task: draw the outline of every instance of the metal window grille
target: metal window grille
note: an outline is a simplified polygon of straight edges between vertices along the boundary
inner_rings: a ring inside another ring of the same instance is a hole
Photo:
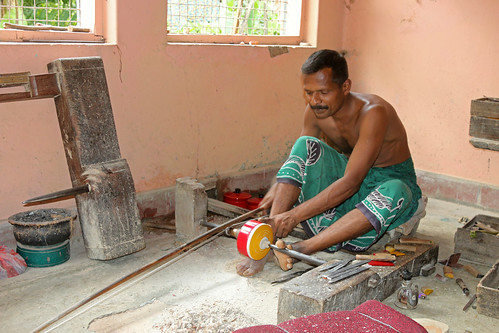
[[[286,26],[288,23],[288,2],[297,0],[169,0],[167,5],[168,17],[167,29],[170,34],[222,35],[286,35]]]
[[[40,25],[48,25],[61,27],[74,26],[81,26],[81,11],[80,0],[0,0],[0,28],[3,28],[3,23],[8,23],[31,26]]]

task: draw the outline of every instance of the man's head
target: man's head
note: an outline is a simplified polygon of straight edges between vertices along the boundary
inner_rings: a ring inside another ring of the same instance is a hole
[[[303,87],[305,101],[313,111],[315,115],[318,119],[324,119],[334,115],[341,109],[350,92],[351,82],[348,78],[348,70],[346,61],[342,55],[335,51],[331,50],[321,50],[313,53],[306,61],[301,68],[302,72],[301,76]]]
[[[301,68],[302,74],[312,74],[317,72],[322,69],[327,68],[331,68],[333,75],[332,79],[334,83],[341,87],[344,82],[348,79],[348,68],[347,63],[344,57],[338,52],[333,50],[324,49],[314,52],[305,62]]]

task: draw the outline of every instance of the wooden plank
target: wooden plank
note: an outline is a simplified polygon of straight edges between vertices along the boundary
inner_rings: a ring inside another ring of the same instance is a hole
[[[495,140],[484,139],[478,138],[470,138],[470,142],[474,147],[483,149],[487,149],[495,151],[499,151],[499,141]]]
[[[49,64],[47,69],[52,73],[58,73],[59,77],[61,93],[55,100],[56,108],[68,165],[73,182],[82,183],[79,179],[83,171],[82,166],[122,159],[121,156],[104,69],[104,65],[100,57],[89,57],[87,58],[75,58],[59,59]]]
[[[479,283],[477,287],[477,312],[484,315],[499,319],[499,261],[497,261],[485,276]]]
[[[470,120],[470,124],[469,135],[473,137],[492,140],[499,140],[499,119],[495,119],[475,116],[471,116]]]
[[[54,97],[60,94],[57,78],[55,74],[44,74],[29,76],[24,76],[23,72],[21,76],[14,75],[10,76],[8,75],[3,77],[3,87],[25,86],[26,92],[17,92],[0,94],[0,102],[10,102]],[[0,88],[2,87],[2,83],[0,83]]]
[[[485,117],[488,118],[499,119],[499,99],[481,98],[482,99],[471,100],[471,116]]]
[[[29,83],[29,78],[30,72],[20,72],[18,73],[12,73],[0,74],[0,88],[10,87],[17,86],[24,86],[28,87]]]
[[[232,218],[236,217],[243,214],[247,213],[249,210],[217,200],[216,199],[208,198],[208,211],[224,216]]]
[[[401,285],[400,272],[405,268],[412,272],[413,276],[418,276],[423,266],[429,263],[437,261],[438,253],[438,245],[417,245],[416,253],[398,257],[394,266],[373,266],[368,270],[336,283],[330,285],[326,280],[319,278],[323,273],[320,266],[286,283],[280,290],[278,305],[278,323],[303,316],[332,311],[351,310],[367,300],[383,300],[395,292]]]

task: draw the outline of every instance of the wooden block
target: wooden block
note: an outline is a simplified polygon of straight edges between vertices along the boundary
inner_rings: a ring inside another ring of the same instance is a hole
[[[462,227],[458,228],[455,233],[454,240],[454,253],[461,253],[460,259],[463,260],[492,266],[499,258],[499,238],[492,234],[480,232],[474,233],[474,237],[472,237],[471,230],[479,222],[490,226],[494,229],[499,229],[499,218],[486,215],[477,215]]]
[[[479,283],[477,287],[477,312],[481,314],[499,319],[499,261],[497,261]]]
[[[400,273],[402,269],[406,268],[413,273],[413,276],[418,276],[422,267],[432,262],[436,262],[438,255],[438,245],[433,244],[429,245],[419,245],[416,252],[396,258],[395,266],[388,266],[372,267],[368,270],[344,280],[330,285],[326,280],[319,278],[323,273],[319,271],[322,266],[316,268],[284,284],[279,293],[278,310],[278,323],[303,316],[332,311],[351,310],[367,300],[375,299],[381,301],[388,297],[400,287],[401,283]]]
[[[207,214],[208,200],[204,185],[198,182],[194,179],[190,177],[178,178],[176,182],[175,203],[175,217],[177,242],[183,243],[196,237],[206,231],[206,228],[201,225],[201,222],[206,222],[207,218]]]
[[[473,137],[484,139],[495,140],[499,140],[499,119],[486,118],[484,117],[471,116],[470,121],[470,126],[469,135]]]
[[[77,179],[81,176],[83,166],[120,159],[121,157],[104,68],[101,57],[82,58],[59,59],[47,65],[49,72],[58,74],[61,94],[54,98],[67,160],[72,179]]]
[[[469,134],[474,139],[478,139],[478,141],[474,140],[470,140],[475,146],[475,143],[483,146],[484,142],[481,140],[490,140],[497,143],[499,140],[499,99],[493,98],[482,98],[471,101],[471,112]],[[487,143],[486,148],[494,147],[495,146]]]
[[[107,260],[123,256],[143,249],[145,245],[140,218],[135,196],[134,184],[126,159],[84,166],[84,175],[91,188],[90,192],[75,196],[87,256],[92,259]]]
[[[141,224],[135,196],[134,184],[127,162],[121,157],[103,63],[101,57],[90,57],[86,58],[77,58],[59,59],[48,64],[48,71],[56,75],[60,90],[60,94],[54,98],[71,181],[74,187],[90,183],[91,192],[76,196],[78,215],[82,228],[87,254],[90,258],[105,260],[112,259],[141,250],[145,247]]]

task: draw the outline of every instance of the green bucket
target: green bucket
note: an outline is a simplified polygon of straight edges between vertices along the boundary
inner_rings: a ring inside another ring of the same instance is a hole
[[[49,267],[57,265],[66,262],[70,257],[70,244],[68,239],[63,242],[56,244],[48,246],[31,246],[20,244],[18,241],[16,251],[23,257],[28,267]]]

